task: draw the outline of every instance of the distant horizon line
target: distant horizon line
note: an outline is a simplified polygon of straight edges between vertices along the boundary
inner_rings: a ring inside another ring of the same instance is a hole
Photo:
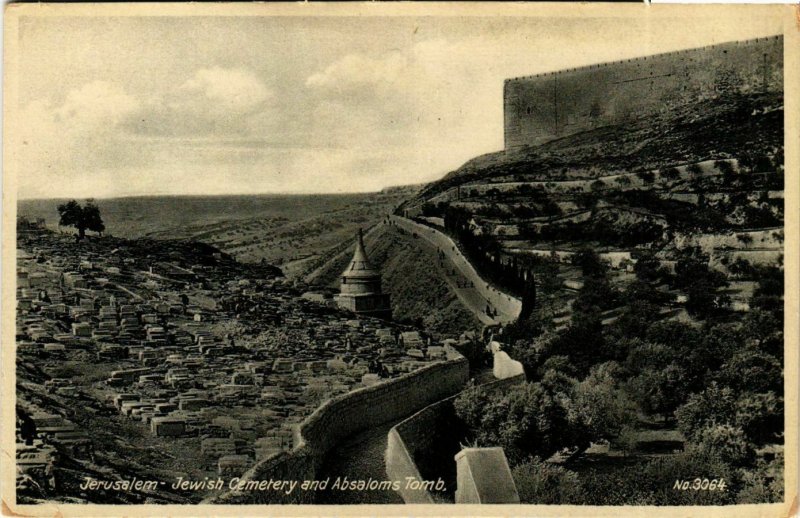
[[[226,193],[176,194],[166,193],[118,195],[119,196],[67,196],[46,198],[42,197],[18,198],[16,202],[67,200],[113,200],[135,198],[178,197],[186,198],[215,197],[269,196],[340,196],[364,194],[373,194],[395,189],[405,188],[425,185],[430,182],[395,185],[382,188],[377,190],[363,191],[329,192],[274,192],[252,193]]]

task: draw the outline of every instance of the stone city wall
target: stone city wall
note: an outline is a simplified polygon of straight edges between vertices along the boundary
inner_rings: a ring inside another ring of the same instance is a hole
[[[712,98],[726,91],[746,93],[763,92],[781,92],[783,88],[783,40],[782,35],[745,41],[728,43],[529,76],[507,79],[504,86],[504,124],[506,149],[535,145],[583,131],[670,109],[691,102]]]
[[[449,349],[447,361],[435,363],[392,380],[336,397],[324,403],[296,429],[295,448],[289,452],[283,452],[262,460],[242,476],[242,480],[313,480],[326,454],[346,437],[363,430],[410,414],[431,403],[459,392],[469,378],[469,367],[466,358]],[[302,492],[299,488],[288,495],[272,491],[233,491],[211,500],[214,504],[283,504],[314,503],[314,491]]]

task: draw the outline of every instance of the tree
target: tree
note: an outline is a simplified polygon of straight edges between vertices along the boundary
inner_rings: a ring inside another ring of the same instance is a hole
[[[749,441],[757,446],[761,446],[779,441],[784,429],[784,414],[782,398],[778,397],[773,391],[759,394],[746,393],[742,395],[736,403],[735,424],[742,429]]]
[[[744,433],[740,428],[727,424],[711,424],[700,431],[697,435],[700,441],[691,447],[704,455],[715,456],[725,463],[730,465],[739,467],[751,464],[755,457],[755,452],[752,446],[747,440]]]
[[[751,341],[761,350],[782,359],[783,351],[782,324],[775,314],[761,309],[753,309],[746,316],[742,322],[741,331],[745,339]]]
[[[753,243],[753,239],[752,235],[744,233],[740,233],[742,234],[737,234],[737,240],[740,242],[747,248]]]
[[[572,258],[572,264],[576,265],[580,267],[584,276],[589,277],[602,277],[606,275],[608,268],[607,264],[601,260],[598,254],[591,248],[586,248],[579,250]]]
[[[665,179],[671,181],[678,180],[680,177],[680,173],[677,168],[671,167],[661,172],[661,176]]]
[[[696,177],[703,174],[703,170],[701,166],[700,165],[695,163],[696,164],[691,164],[687,169],[690,174],[692,177]]]
[[[633,426],[636,421],[635,406],[620,388],[616,380],[619,376],[620,366],[614,362],[607,362],[593,367],[587,378],[575,385],[567,405],[571,429],[580,434],[576,441],[579,448],[588,448],[591,442],[602,440],[613,441],[618,437],[625,426]]]
[[[771,355],[761,351],[747,349],[738,352],[723,365],[719,375],[720,381],[733,389],[742,391],[747,390],[754,392],[765,392],[769,391],[782,392],[783,388],[782,364],[778,359]]]
[[[733,423],[735,418],[736,410],[736,401],[732,390],[728,387],[721,387],[715,382],[711,382],[705,391],[691,395],[686,403],[676,410],[676,415],[679,429],[689,439],[699,438],[699,433],[709,425]]]
[[[578,372],[583,374],[588,373],[591,366],[612,357],[606,352],[600,313],[595,307],[594,310],[585,312],[574,312],[568,327],[558,334],[556,338],[549,343],[552,351],[568,356],[571,362],[576,368]]]
[[[577,296],[572,305],[573,313],[584,313],[592,311],[592,308],[598,308],[601,312],[615,307],[619,296],[617,290],[613,288],[606,277],[588,277],[584,280],[584,284],[580,289]]]
[[[685,401],[686,372],[683,368],[673,363],[662,369],[648,368],[628,382],[628,391],[639,404],[643,411],[651,415],[660,415],[666,420],[670,419],[678,406]]]
[[[725,275],[721,272],[711,269],[708,264],[708,255],[704,253],[698,248],[688,248],[681,251],[681,255],[675,266],[675,273],[674,284],[685,289],[687,296],[686,308],[689,314],[704,318],[710,317],[717,313],[730,302],[730,297],[725,294],[718,292],[719,288],[727,286],[728,282]]]
[[[483,447],[502,446],[512,466],[531,455],[536,455],[547,458],[564,447],[571,446],[572,435],[570,431],[565,410],[556,397],[540,383],[524,383],[511,387],[504,395],[490,394],[486,389],[479,387],[471,387],[460,394],[453,403],[456,413],[467,425],[477,444]]]
[[[722,175],[723,181],[723,185],[727,187],[731,186],[734,180],[735,174],[734,168],[730,162],[726,160],[718,160],[714,162],[714,166]]]
[[[85,238],[85,234],[87,230],[101,233],[105,230],[105,226],[102,220],[99,209],[93,202],[90,198],[83,207],[76,200],[71,200],[65,204],[58,205],[57,209],[60,216],[59,226],[70,226],[78,229],[78,239],[81,240]]]
[[[742,473],[742,483],[743,489],[737,493],[737,503],[742,504],[769,503],[784,502],[784,486],[782,474],[784,470],[783,459],[779,457],[770,462],[760,462],[753,468],[749,468]]]
[[[637,172],[637,177],[638,177],[646,184],[651,184],[654,182],[655,176],[653,172],[647,171],[641,171]]]
[[[654,253],[650,251],[645,251],[640,254],[634,265],[634,272],[636,275],[637,279],[643,282],[655,282],[662,276],[663,272],[660,261],[656,257]]]

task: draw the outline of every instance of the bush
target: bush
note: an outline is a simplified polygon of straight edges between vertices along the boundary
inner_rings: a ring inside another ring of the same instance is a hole
[[[784,498],[784,491],[783,476],[784,467],[782,459],[777,459],[771,462],[762,462],[757,465],[755,469],[749,469],[743,473],[742,480],[743,489],[737,495],[737,503],[741,504],[772,503],[783,502]]]
[[[661,172],[661,176],[665,179],[670,181],[674,181],[680,179],[680,173],[677,168],[672,167],[665,170]]]
[[[454,403],[457,416],[467,424],[476,443],[481,447],[499,446],[503,448],[511,464],[515,464],[531,455],[536,455],[546,458],[565,447],[573,445],[573,435],[570,430],[565,410],[556,399],[541,383],[525,383],[511,387],[506,394],[488,394],[486,390],[479,387],[470,387],[457,397]]]
[[[718,458],[699,452],[693,451],[667,457],[657,458],[643,464],[632,464],[613,471],[590,470],[580,476],[585,501],[583,503],[589,505],[722,505],[735,503],[735,488],[739,486],[739,478],[737,472]],[[727,491],[685,491],[673,489],[675,482],[688,480],[691,484],[698,477],[707,477],[711,479],[724,479]]]
[[[649,171],[641,171],[637,173],[637,177],[638,177],[646,184],[650,184],[654,182],[655,174]]]
[[[755,452],[752,446],[748,441],[743,431],[739,428],[729,424],[712,424],[699,431],[696,435],[700,441],[691,446],[693,450],[709,456],[715,456],[728,465],[741,467],[750,465],[755,457]]]
[[[738,427],[742,429],[749,441],[756,446],[761,446],[779,441],[783,430],[784,420],[783,401],[773,392],[757,394],[748,393],[742,396],[736,403],[736,411],[735,422]]]
[[[711,425],[730,423],[734,423],[736,412],[736,402],[733,391],[728,387],[720,387],[716,382],[712,382],[707,389],[697,394],[692,394],[686,403],[676,410],[676,415],[679,429],[688,440],[700,440],[699,432]]]
[[[579,504],[583,501],[584,497],[580,482],[576,473],[567,470],[562,467],[546,463],[536,456],[515,467],[511,472],[519,494],[521,503],[536,504]]]
[[[731,358],[726,361],[718,375],[720,381],[726,385],[739,391],[765,392],[769,391],[782,392],[782,362],[773,356],[761,351],[749,349],[745,349],[735,353]]]
[[[702,175],[703,171],[702,167],[698,164],[691,164],[688,168],[687,170],[690,174],[692,176],[697,176]]]

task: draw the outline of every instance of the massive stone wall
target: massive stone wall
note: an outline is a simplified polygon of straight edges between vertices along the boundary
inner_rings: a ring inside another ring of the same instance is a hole
[[[714,97],[726,91],[747,93],[783,91],[783,40],[782,35],[766,38],[729,43],[530,76],[507,79],[504,86],[505,148],[509,149],[538,144],[583,131],[670,109],[681,104]]]
[[[434,402],[459,392],[469,378],[469,368],[467,360],[454,350],[449,350],[447,360],[435,363],[390,381],[354,391],[326,401],[296,429],[295,448],[289,452],[283,452],[262,460],[241,477],[243,481],[284,480],[313,480],[326,454],[344,438],[365,429],[406,416]],[[314,491],[302,491],[298,488],[290,494],[273,491],[233,491],[212,499],[207,503],[224,504],[287,504],[314,503]]]

